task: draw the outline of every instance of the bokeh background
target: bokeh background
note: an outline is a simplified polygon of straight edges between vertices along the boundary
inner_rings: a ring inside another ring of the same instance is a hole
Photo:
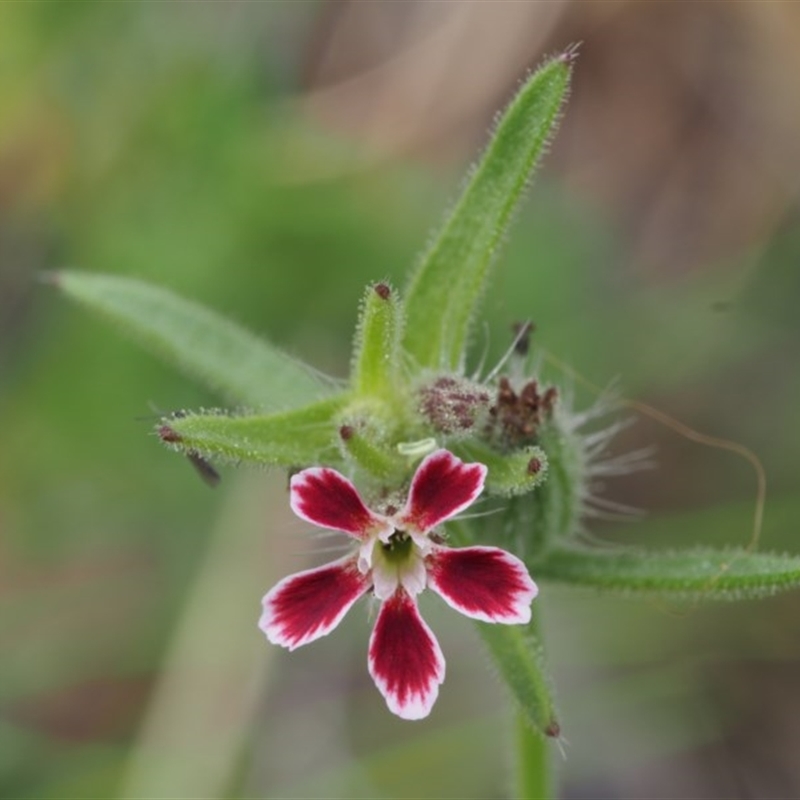
[[[800,516],[796,461],[800,432],[800,214],[800,4],[773,2],[343,2],[185,3],[5,3],[0,6],[0,795],[7,797],[506,797],[510,743],[507,706],[472,626],[432,601],[424,608],[448,658],[448,677],[432,717],[414,725],[390,717],[366,673],[367,609],[358,606],[335,635],[291,655],[267,645],[255,627],[261,594],[283,575],[325,558],[324,547],[288,510],[284,475],[228,469],[214,492],[151,435],[153,413],[220,402],[37,282],[40,271],[68,266],[151,279],[226,313],[333,375],[345,375],[360,293],[373,278],[402,281],[521,77],[545,55],[582,40],[572,97],[558,137],[516,222],[485,304],[489,324],[476,335],[476,349],[497,356],[507,345],[509,323],[532,317],[539,342],[598,385],[611,383],[708,433],[741,441],[761,455],[770,481],[763,547],[797,553]],[[547,588],[541,598],[568,746],[560,768],[564,798],[788,797],[800,795],[800,594],[744,604],[682,609]],[[640,419],[619,438],[617,452],[654,444],[660,468],[608,483],[606,497],[647,510],[642,522],[591,524],[597,538],[661,546],[747,542],[756,484],[748,464]]]

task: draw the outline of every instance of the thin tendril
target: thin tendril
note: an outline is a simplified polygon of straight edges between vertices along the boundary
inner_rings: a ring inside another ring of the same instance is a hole
[[[526,337],[530,335],[530,330],[529,323],[521,325],[510,346],[490,373],[483,379],[483,383],[488,383],[495,377],[515,352],[519,343]]]
[[[744,548],[745,553],[750,553],[758,548],[762,532],[767,486],[766,473],[761,461],[754,451],[738,442],[702,433],[649,404],[622,396],[618,396],[619,403],[635,410],[643,415],[672,430],[687,439],[702,445],[731,452],[743,458],[752,466],[755,473],[757,486],[753,519],[752,535]],[[541,348],[544,359],[595,394],[600,395],[604,390],[549,352]],[[702,591],[703,595],[710,591],[729,569],[736,559],[722,565],[717,575],[711,578]],[[696,602],[689,609],[696,607]],[[675,609],[667,609],[675,613]]]

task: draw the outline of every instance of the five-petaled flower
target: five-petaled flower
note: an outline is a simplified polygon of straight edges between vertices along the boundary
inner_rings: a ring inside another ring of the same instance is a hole
[[[291,481],[291,507],[298,516],[316,525],[348,534],[359,542],[356,552],[337,561],[285,577],[263,598],[263,612],[259,624],[270,641],[292,650],[327,634],[336,627],[353,604],[370,589],[382,603],[369,643],[368,668],[391,711],[406,719],[421,719],[429,714],[445,674],[445,661],[435,636],[419,614],[415,597],[428,585],[457,611],[484,622],[520,624],[530,622],[530,605],[538,590],[522,561],[500,548],[481,546],[456,548],[446,547],[434,529],[472,504],[482,491],[487,470],[481,463],[465,463],[446,450],[438,450],[423,460],[412,479],[407,501],[400,511],[388,506],[382,514],[367,508],[352,482],[331,468],[309,468],[294,475]]]

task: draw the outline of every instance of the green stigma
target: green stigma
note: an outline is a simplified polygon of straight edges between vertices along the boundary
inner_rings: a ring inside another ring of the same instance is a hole
[[[389,563],[397,565],[408,561],[411,555],[413,546],[413,541],[405,531],[396,530],[386,543],[381,542],[381,548],[384,556]]]

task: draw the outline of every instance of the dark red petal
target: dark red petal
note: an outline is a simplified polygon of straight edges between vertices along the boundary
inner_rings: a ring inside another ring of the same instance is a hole
[[[487,470],[483,464],[477,463],[466,464],[447,450],[442,449],[430,454],[419,466],[412,481],[407,504],[399,519],[402,524],[407,524],[422,532],[426,532],[468,507],[482,491]]]
[[[438,547],[428,559],[428,585],[443,597],[451,607],[470,617],[487,622],[522,624],[529,622],[531,617],[530,605],[538,590],[523,562],[515,556],[499,548],[487,547],[446,548]]]
[[[369,577],[360,573],[352,555],[324,566],[290,575],[279,582],[263,599],[263,612],[258,624],[271,642],[292,650],[327,634],[336,627],[349,609],[371,585]]]
[[[361,499],[354,485],[347,479],[335,470],[326,468],[310,468],[302,471],[292,477],[290,503],[293,510],[298,516],[318,526],[348,533],[361,539],[365,538],[376,529],[386,527],[386,522],[367,508]]]
[[[368,665],[370,673],[392,712],[405,719],[419,719],[428,715],[438,695],[438,687],[445,678],[445,662],[438,643],[430,629],[420,616],[415,602],[401,589],[383,603],[370,640]]]

